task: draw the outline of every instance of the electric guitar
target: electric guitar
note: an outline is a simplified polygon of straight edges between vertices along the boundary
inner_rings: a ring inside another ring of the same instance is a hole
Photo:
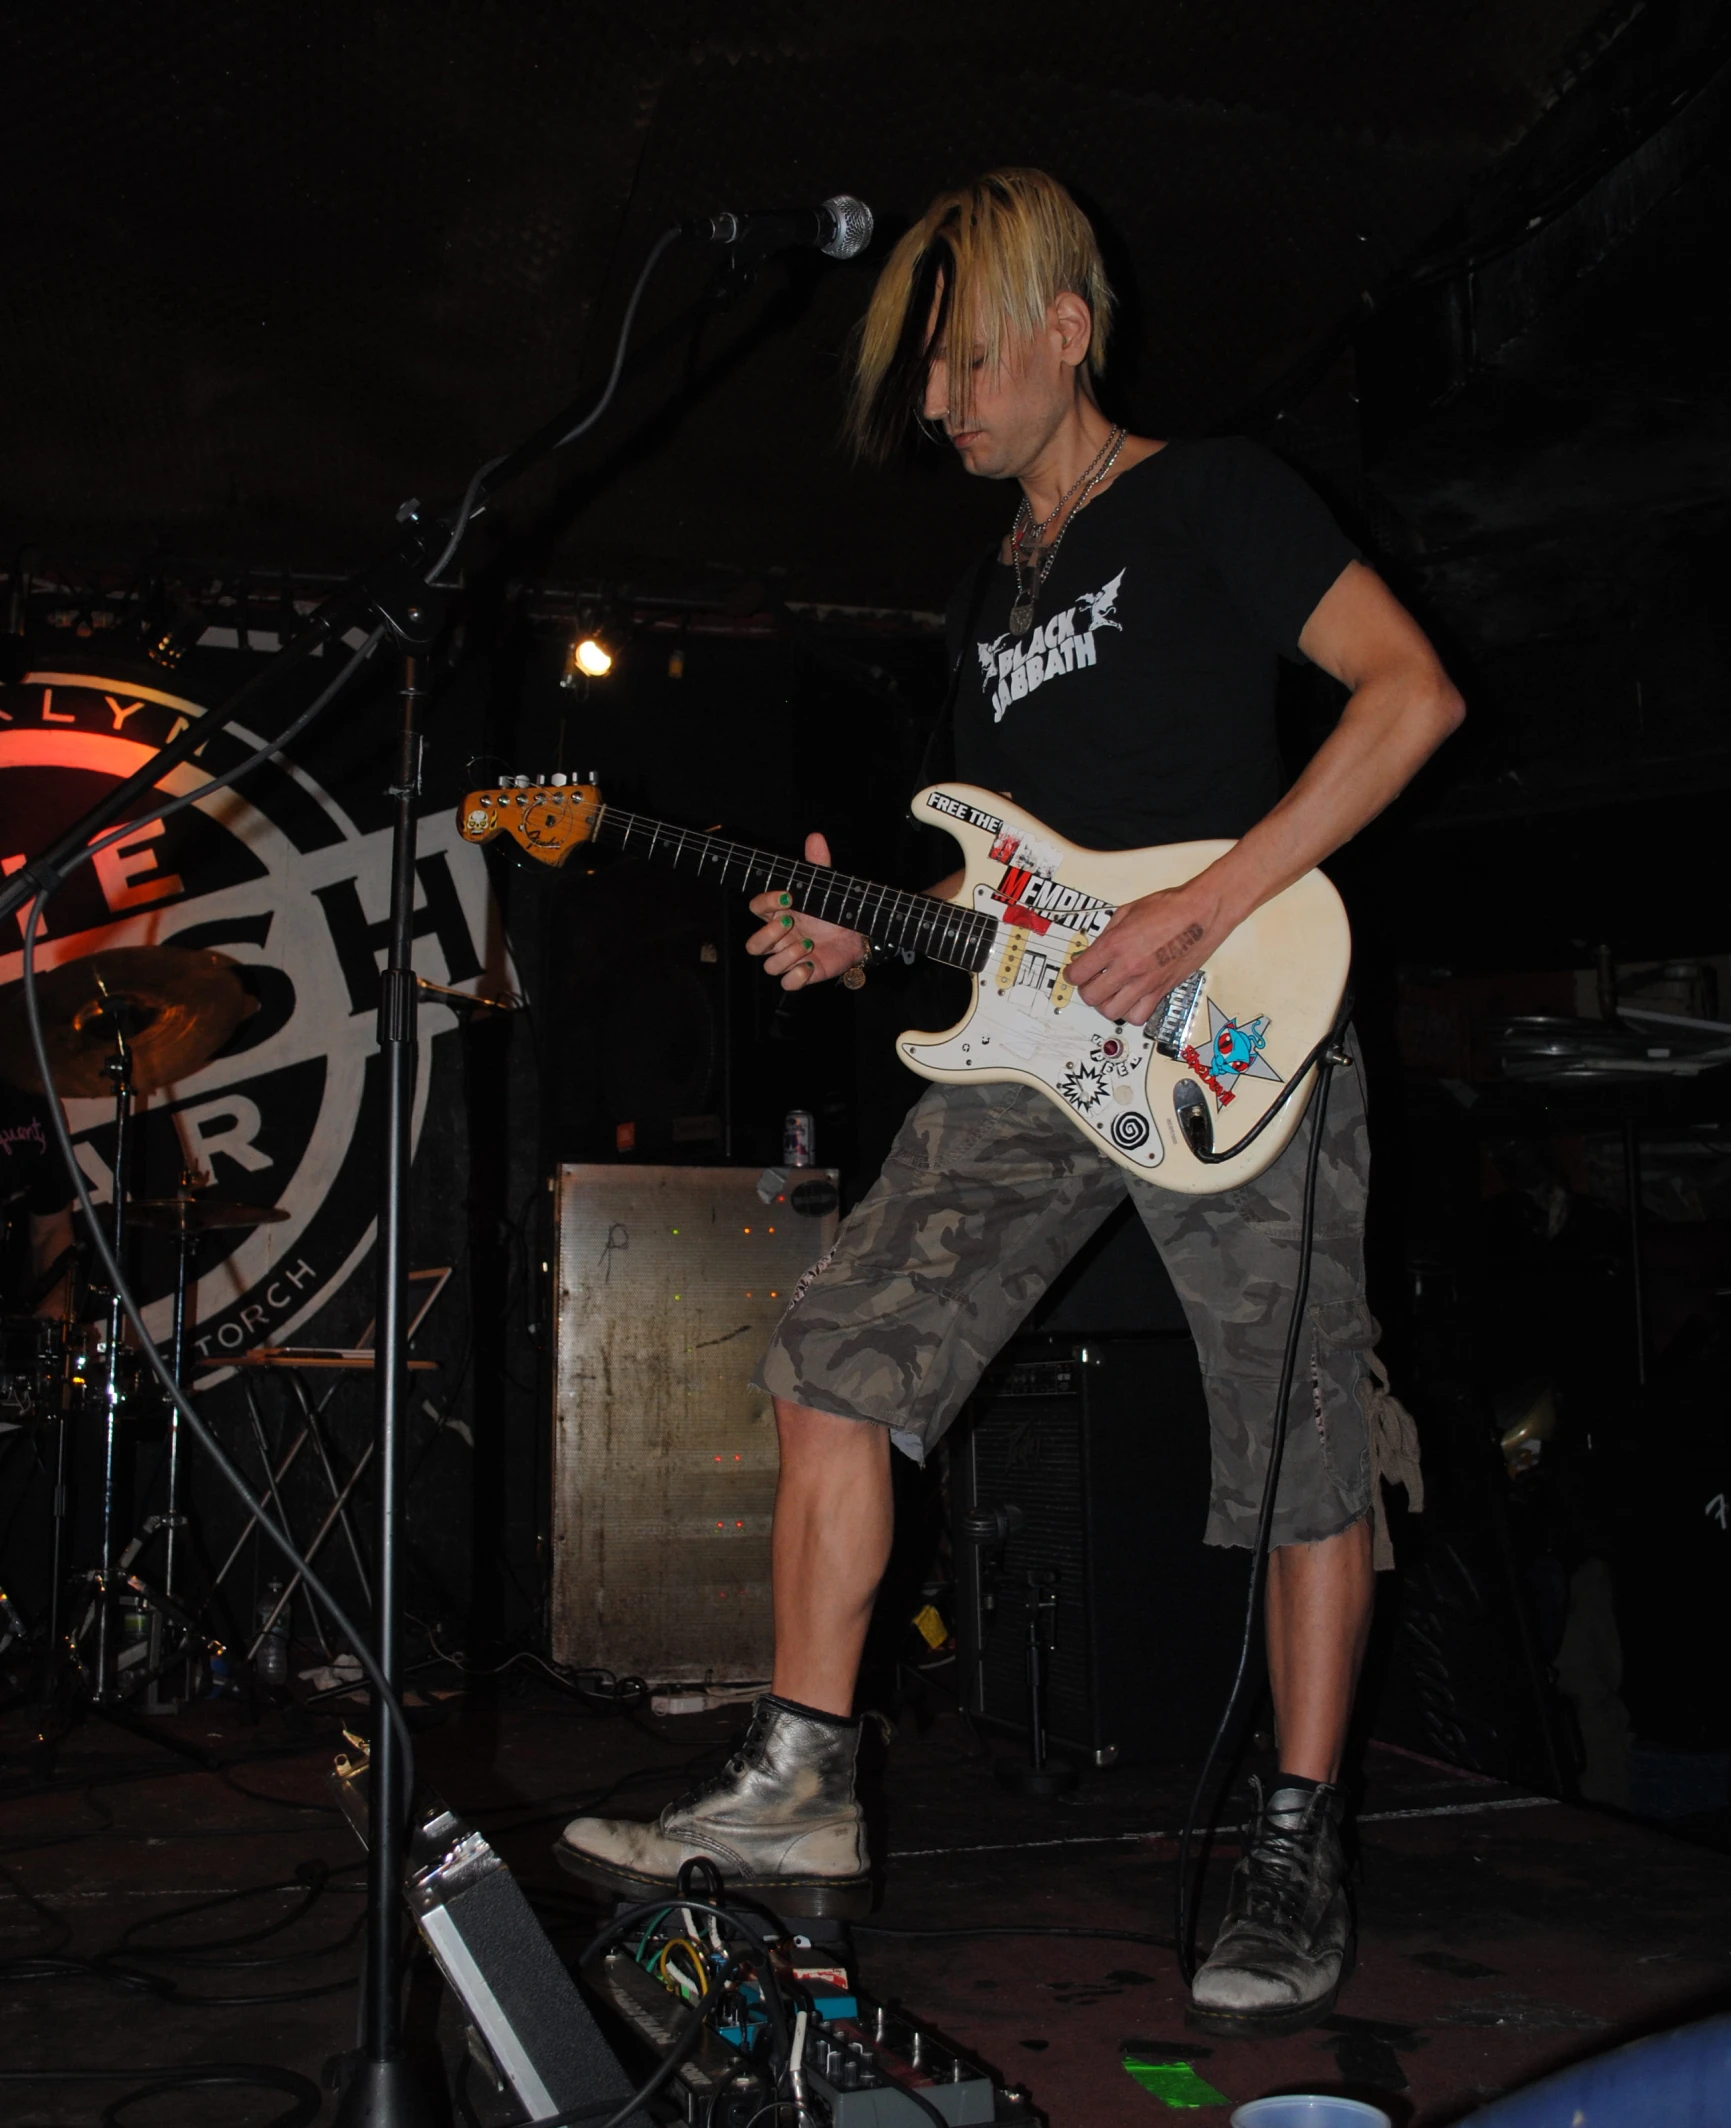
[[[1075,847],[1007,800],[965,783],[930,785],[912,801],[915,820],[945,828],[965,854],[965,883],[952,901],[904,891],[605,805],[594,784],[521,778],[467,795],[458,818],[463,837],[482,844],[505,832],[529,855],[555,867],[584,844],[684,867],[746,893],[791,892],[796,910],[866,933],[880,950],[905,950],[964,969],[974,978],[970,1010],[947,1032],[904,1031],[896,1046],[909,1067],[933,1081],[1018,1082],[1038,1088],[1091,1142],[1138,1178],[1188,1195],[1222,1192],[1250,1180],[1274,1161],[1295,1133],[1347,982],[1351,934],[1337,891],[1319,871],[1308,872],[1232,931],[1200,970],[1168,993],[1144,1027],[1105,1019],[1076,993],[1068,971],[1122,903],[1189,881],[1231,844],[1206,840],[1113,853]]]

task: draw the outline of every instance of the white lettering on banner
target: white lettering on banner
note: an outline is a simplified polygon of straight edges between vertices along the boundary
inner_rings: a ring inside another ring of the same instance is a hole
[[[237,1349],[245,1340],[248,1332],[265,1327],[271,1314],[281,1317],[295,1307],[300,1298],[299,1288],[318,1277],[315,1268],[302,1256],[291,1267],[285,1268],[263,1291],[263,1307],[254,1302],[242,1307],[238,1322],[231,1320],[192,1340],[201,1357],[208,1360],[213,1339],[227,1349]]]
[[[175,1117],[188,1162],[194,1168],[206,1167],[220,1152],[251,1172],[270,1167],[271,1158],[255,1142],[264,1124],[260,1107],[249,1095],[230,1091],[196,1107],[179,1110]]]
[[[131,716],[144,706],[142,701],[135,701],[123,706],[111,695],[105,695],[104,699],[112,714],[114,731],[119,731],[127,718]]]
[[[975,644],[984,686],[989,692],[995,722],[1001,722],[1008,707],[1047,683],[1098,664],[1098,632],[1108,629],[1123,630],[1115,609],[1126,572],[1122,570],[1097,591],[1084,594],[1017,642],[1006,636]]]
[[[74,1145],[74,1153],[89,1185],[89,1192],[94,1205],[101,1206],[112,1202],[113,1179],[111,1170],[89,1140],[77,1140]]]
[[[97,851],[91,862],[111,911],[116,914],[155,901],[181,895],[184,886],[178,874],[156,872],[157,853],[141,845],[162,835],[165,821],[159,818],[140,825],[133,836]],[[155,873],[149,880],[134,884],[137,874]]]
[[[52,707],[53,688],[44,688],[41,715],[44,722],[63,724],[75,724],[77,720],[75,713],[55,711]]]

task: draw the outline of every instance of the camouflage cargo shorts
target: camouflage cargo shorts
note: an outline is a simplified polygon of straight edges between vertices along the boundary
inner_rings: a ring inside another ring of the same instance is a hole
[[[910,1113],[876,1183],[844,1222],[832,1252],[801,1282],[754,1379],[781,1399],[887,1427],[897,1445],[921,1460],[950,1425],[986,1368],[1067,1262],[1129,1192],[1165,1263],[1196,1339],[1212,1426],[1212,1494],[1205,1538],[1215,1545],[1249,1545],[1256,1528],[1297,1267],[1309,1117],[1276,1163],[1250,1184],[1216,1196],[1181,1196],[1137,1180],[1088,1144],[1041,1093],[1017,1085],[932,1085]],[[1373,1514],[1378,1565],[1390,1563],[1378,1476],[1406,1485],[1412,1507],[1422,1505],[1412,1420],[1389,1392],[1364,1294],[1363,1237],[1369,1155],[1362,1081],[1356,1064],[1334,1071],[1319,1169],[1307,1326],[1289,1406],[1273,1543],[1318,1542]]]

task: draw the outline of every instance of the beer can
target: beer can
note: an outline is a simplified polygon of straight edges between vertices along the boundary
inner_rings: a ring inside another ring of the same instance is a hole
[[[815,1118],[811,1112],[797,1109],[788,1111],[784,1119],[783,1140],[783,1164],[787,1169],[813,1166],[815,1158]]]

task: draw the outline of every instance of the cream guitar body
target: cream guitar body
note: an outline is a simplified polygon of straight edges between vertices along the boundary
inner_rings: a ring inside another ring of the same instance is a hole
[[[1020,1082],[1042,1091],[1088,1139],[1136,1176],[1181,1193],[1215,1193],[1249,1180],[1278,1158],[1304,1114],[1310,1086],[1286,1087],[1333,1025],[1349,971],[1351,933],[1337,892],[1322,874],[1312,871],[1250,917],[1142,1028],[1110,1021],[1085,1002],[1067,981],[1068,963],[1094,941],[1118,905],[1194,878],[1231,844],[1214,840],[1108,853],[1077,848],[1009,801],[973,787],[953,784],[928,787],[913,802],[916,818],[945,827],[962,848],[966,876],[955,902],[992,923],[994,951],[975,975],[972,1009],[946,1033],[905,1032],[896,1045],[910,1068],[935,1081]],[[1214,1153],[1229,1153],[1285,1095],[1281,1110],[1244,1152],[1217,1163],[1198,1159],[1182,1111],[1200,1106]]]
[[[974,982],[969,1011],[948,1031],[903,1033],[896,1046],[910,1068],[935,1082],[1028,1084],[1050,1100],[1092,1144],[1138,1178],[1187,1195],[1223,1192],[1250,1180],[1280,1156],[1305,1113],[1319,1049],[1333,1026],[1347,982],[1351,933],[1337,892],[1322,874],[1312,870],[1252,915],[1212,952],[1205,967],[1170,994],[1143,1028],[1108,1020],[1083,1000],[1069,979],[1069,965],[1100,934],[1118,905],[1186,882],[1231,845],[1217,840],[1105,853],[1072,846],[1029,813],[988,791],[958,782],[928,786],[912,802],[915,819],[951,833],[964,854],[964,885],[951,901],[937,901],[604,806],[593,786],[525,780],[468,796],[459,819],[465,837],[483,842],[504,831],[539,860],[556,864],[585,841],[706,873],[750,892],[790,891],[797,909],[866,932],[880,948],[905,949],[967,969]]]

